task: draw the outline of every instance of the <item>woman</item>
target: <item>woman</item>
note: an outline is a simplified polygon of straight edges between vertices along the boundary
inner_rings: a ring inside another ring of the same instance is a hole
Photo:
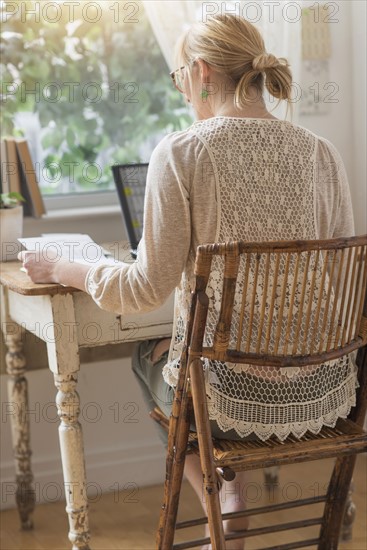
[[[222,15],[194,25],[183,37],[178,46],[178,69],[172,73],[177,88],[193,106],[197,120],[188,130],[167,135],[153,152],[148,173],[144,215],[144,233],[138,249],[138,261],[125,267],[98,266],[90,268],[63,259],[50,265],[26,252],[20,255],[30,276],[36,282],[57,282],[86,290],[101,308],[123,314],[143,313],[160,307],[176,287],[173,339],[141,342],[134,352],[133,369],[141,385],[150,409],[158,404],[168,415],[171,407],[193,278],[193,271],[196,249],[199,244],[239,239],[250,241],[327,238],[354,235],[353,220],[348,184],[341,157],[330,142],[297,125],[277,119],[267,111],[263,97],[264,85],[276,99],[290,101],[292,79],[287,61],[266,53],[263,39],[255,27],[239,16]],[[294,424],[287,422],[280,426],[270,423],[265,427],[253,418],[242,418],[240,423],[218,409],[211,419],[213,435],[226,438],[259,437],[263,439],[275,434],[281,437],[291,432],[299,435],[307,429],[318,431],[323,423],[335,423],[337,416],[346,416],[353,404],[356,381],[354,367],[347,360],[339,370],[339,380],[330,382],[326,416],[321,410],[328,396],[318,395],[320,411]],[[227,496],[222,503],[223,513],[244,508],[243,493],[244,475],[240,474],[224,488]],[[202,480],[200,466],[196,457],[188,456],[185,472],[200,499]],[[297,401],[305,404],[305,415],[310,397],[310,386],[297,392]],[[246,528],[246,519],[227,522],[226,531]],[[248,398],[265,410],[269,399],[262,401],[255,388]],[[231,548],[243,548],[243,541],[234,541]],[[321,386],[313,372],[312,384]]]

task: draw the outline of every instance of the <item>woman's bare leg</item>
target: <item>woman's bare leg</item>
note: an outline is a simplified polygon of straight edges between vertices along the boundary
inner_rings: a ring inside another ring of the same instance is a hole
[[[220,500],[222,513],[240,511],[244,510],[246,506],[245,499],[245,483],[248,483],[248,473],[239,472],[234,480],[230,482],[223,482],[222,488],[220,492]],[[192,454],[186,455],[185,468],[185,475],[191,484],[201,503],[205,514],[207,514],[205,496],[203,493],[203,478],[199,456]],[[248,525],[248,518],[238,518],[240,519],[229,520],[224,523],[224,530],[226,534],[233,531],[247,529]],[[244,546],[244,539],[238,539],[227,543],[227,550],[243,550]],[[209,529],[207,524],[205,535],[209,537]],[[203,550],[211,550],[211,545],[203,547]]]

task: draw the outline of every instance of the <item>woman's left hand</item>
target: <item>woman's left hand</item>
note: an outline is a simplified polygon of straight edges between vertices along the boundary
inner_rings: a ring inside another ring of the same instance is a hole
[[[57,283],[57,269],[61,263],[67,261],[61,255],[51,255],[48,250],[47,256],[41,251],[23,251],[18,254],[18,260],[22,261],[28,275],[34,283]]]

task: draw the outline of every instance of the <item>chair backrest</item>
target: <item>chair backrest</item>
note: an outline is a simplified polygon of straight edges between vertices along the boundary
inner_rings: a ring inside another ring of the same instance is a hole
[[[286,367],[319,364],[345,355],[367,344],[367,235],[356,237],[314,241],[287,241],[256,243],[248,243],[241,241],[198,246],[195,267],[196,284],[194,293],[192,322],[195,330],[189,328],[187,336],[191,354],[219,361]]]

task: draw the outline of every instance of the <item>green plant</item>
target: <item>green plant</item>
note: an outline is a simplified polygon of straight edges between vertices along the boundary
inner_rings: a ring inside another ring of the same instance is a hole
[[[25,202],[24,198],[20,193],[16,192],[11,192],[7,193],[1,193],[0,196],[0,209],[4,209],[13,208],[19,205],[21,202]]]
[[[192,121],[181,96],[172,86],[168,73],[168,68],[153,33],[141,2],[122,3],[102,2],[94,3],[102,6],[101,19],[93,23],[87,20],[82,3],[78,3],[72,23],[68,8],[60,4],[61,19],[50,19],[52,14],[41,7],[46,3],[37,3],[41,16],[28,15],[28,11],[34,10],[34,2],[10,2],[6,0],[0,9],[9,14],[2,26],[0,71],[5,92],[1,97],[0,121],[4,132],[17,137],[24,133],[19,114],[29,111],[37,115],[42,129],[41,136],[44,157],[41,161],[41,174],[47,173],[42,189],[43,194],[107,189],[113,187],[110,166],[118,163],[146,161],[159,136],[165,133],[186,128]],[[137,11],[133,16],[129,13],[134,5]],[[121,8],[119,17],[115,17],[117,7]]]

